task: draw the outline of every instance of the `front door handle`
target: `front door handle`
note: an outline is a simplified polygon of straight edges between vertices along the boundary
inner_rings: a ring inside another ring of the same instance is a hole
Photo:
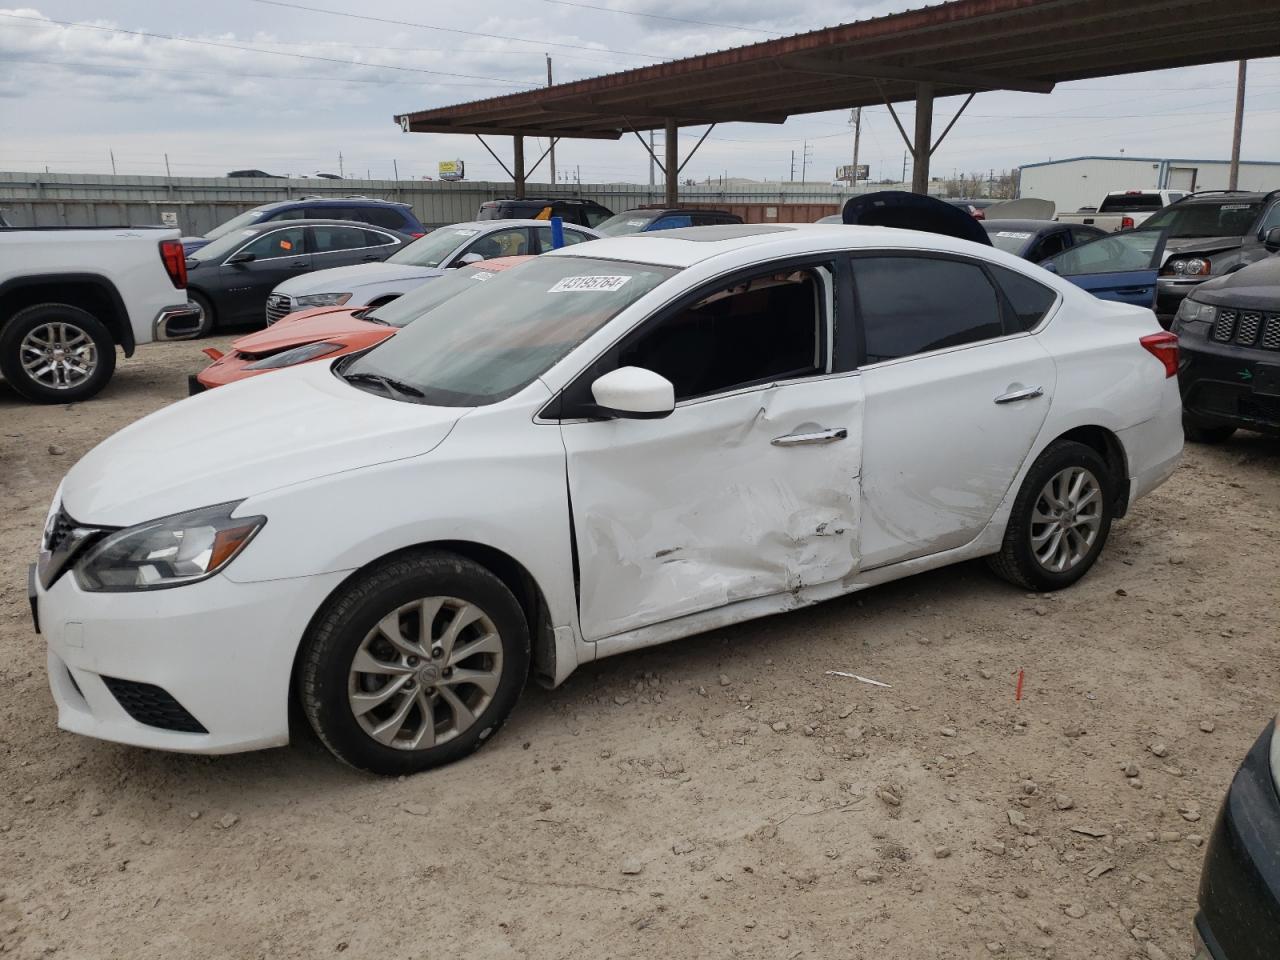
[[[1016,389],[996,397],[993,402],[1000,405],[1037,398],[1043,395],[1043,389],[1039,386]]]
[[[1137,296],[1147,294],[1151,292],[1151,287],[1133,287],[1129,288],[1119,289],[1115,292],[1119,295],[1130,296]]]
[[[379,255],[374,254],[370,255],[362,256],[362,262],[375,262],[380,260],[381,258]]]
[[[785,435],[772,439],[771,444],[777,446],[792,446],[830,443],[847,438],[848,432],[846,428],[833,428],[813,432]]]

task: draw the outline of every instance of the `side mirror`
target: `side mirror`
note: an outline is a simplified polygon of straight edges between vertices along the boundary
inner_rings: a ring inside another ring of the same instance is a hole
[[[256,254],[245,251],[241,251],[231,256],[225,263],[228,265],[236,265],[250,262],[256,260]]]
[[[658,419],[670,415],[674,409],[674,388],[671,382],[655,372],[640,367],[629,366],[619,368],[596,379],[591,388],[594,400],[603,414],[620,418],[637,419]]]
[[[455,268],[466,266],[482,262],[486,259],[482,254],[475,252],[469,252],[457,258],[450,266]]]
[[[1056,265],[1052,260],[1046,260],[1041,263],[1042,268],[1052,273],[1057,274],[1058,272]]]
[[[1273,253],[1280,252],[1280,226],[1273,227],[1266,231],[1264,238],[1264,246],[1268,251]]]

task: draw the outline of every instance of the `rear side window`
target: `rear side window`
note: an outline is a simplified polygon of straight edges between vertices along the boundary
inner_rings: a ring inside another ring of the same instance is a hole
[[[379,231],[369,230],[361,230],[360,232],[364,238],[364,246],[370,247],[396,244],[395,238]]]
[[[1057,299],[1056,292],[1018,272],[990,264],[990,268],[1003,292],[1013,312],[1017,329],[1025,331],[1035,328],[1050,311]]]
[[[654,231],[686,227],[692,226],[692,217],[686,214],[674,215],[666,215],[657,219],[648,229]]]
[[[359,210],[359,219],[363,222],[396,230],[403,230],[406,225],[406,219],[399,209],[388,207],[367,207]]]
[[[865,345],[865,362],[870,364],[999,337],[1004,334],[998,295],[981,268],[972,264],[944,259],[901,256],[855,257],[853,264],[859,319]]]
[[[579,218],[578,222],[585,220],[585,225],[592,228],[612,217],[613,215],[607,208],[596,206],[588,206],[583,211],[583,216]]]
[[[373,233],[353,227],[329,226],[317,226],[312,228],[312,233],[315,253],[320,254],[360,248],[367,246],[366,235]]]

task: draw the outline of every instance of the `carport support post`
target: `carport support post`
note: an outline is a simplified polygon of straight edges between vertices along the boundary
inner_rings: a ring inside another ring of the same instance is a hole
[[[678,201],[678,179],[679,173],[678,150],[678,128],[675,120],[667,119],[665,125],[665,204],[670,207],[676,206]]]
[[[525,172],[524,149],[524,137],[516,134],[513,138],[513,167],[514,191],[516,199],[525,199]]]
[[[934,93],[933,84],[923,82],[916,85],[916,103],[914,144],[912,149],[913,157],[912,192],[924,195],[928,195],[931,150],[932,146],[932,124]]]

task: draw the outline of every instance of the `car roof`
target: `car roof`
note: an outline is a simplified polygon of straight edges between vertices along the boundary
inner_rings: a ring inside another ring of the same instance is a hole
[[[342,219],[305,218],[301,219],[271,220],[247,225],[239,229],[243,231],[264,232],[298,226],[337,226],[379,230],[390,233],[408,235],[393,228],[357,221]]]
[[[682,268],[741,250],[764,248],[761,253],[783,256],[830,250],[851,250],[861,248],[887,248],[947,251],[972,255],[980,249],[986,258],[996,258],[994,248],[934,233],[885,227],[836,224],[727,224],[638,233],[606,238],[548,252],[542,256],[574,256],[644,263]]]
[[[531,226],[550,227],[550,220],[527,218],[503,218],[505,219],[471,221],[447,224],[430,231],[459,229],[473,230],[484,232],[521,226]],[[592,228],[576,223],[564,223],[564,228],[580,231],[593,232]]]
[[[1180,200],[1175,202],[1180,205],[1199,203],[1252,201],[1265,199],[1269,194],[1259,191],[1204,191],[1206,192],[1188,194]]]
[[[485,201],[481,206],[500,203],[540,204],[544,205],[561,204],[599,205],[594,201],[587,198],[527,198],[495,198],[489,201]]]
[[[711,208],[682,207],[678,208],[660,207],[645,207],[641,208],[629,208],[616,216],[633,216],[639,214],[651,214],[655,215],[672,214],[711,214],[727,216],[738,216],[727,211]]]
[[[347,206],[360,205],[391,206],[410,208],[411,204],[406,202],[387,200],[376,198],[355,196],[341,197],[326,197],[313,196],[269,202],[260,205],[259,209],[296,205],[331,204]]]

